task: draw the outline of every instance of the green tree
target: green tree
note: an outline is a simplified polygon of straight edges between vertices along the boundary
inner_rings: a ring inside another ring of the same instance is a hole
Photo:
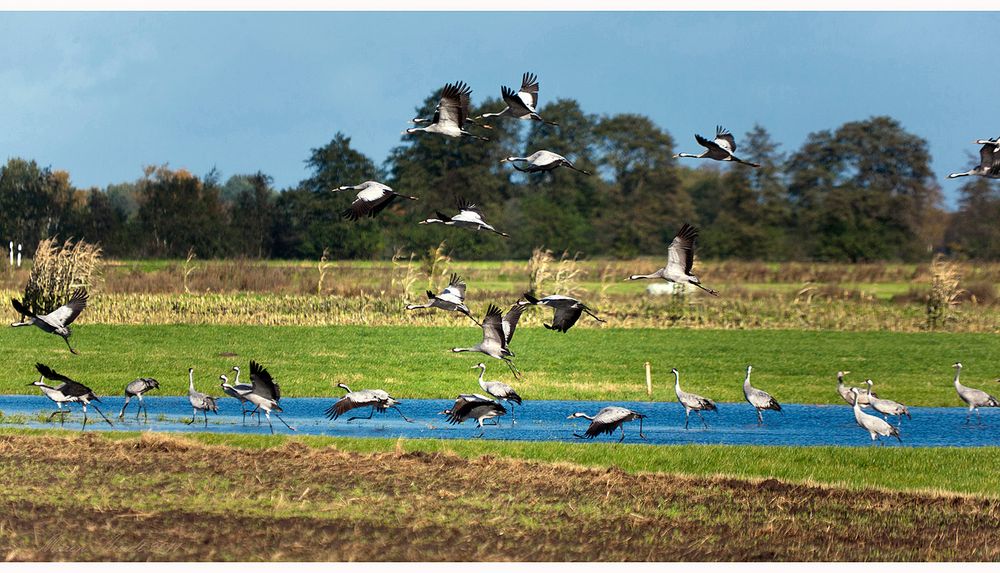
[[[952,251],[972,259],[989,260],[1000,260],[1000,193],[1000,187],[995,182],[974,176],[959,189],[960,197],[958,211],[952,215],[945,237],[947,247]]]
[[[22,243],[30,252],[41,239],[57,235],[64,231],[73,207],[74,190],[70,184],[68,173],[39,167],[34,160],[29,161],[12,157],[0,170],[0,238]]]
[[[874,117],[867,120],[846,123],[834,132],[824,131],[811,134],[801,149],[791,156],[786,166],[789,179],[789,193],[793,201],[793,216],[796,220],[796,244],[801,246],[801,254],[812,258],[851,261],[897,259],[912,260],[926,256],[928,219],[940,202],[940,191],[934,182],[926,140],[905,131],[897,121],[888,117]]]
[[[142,231],[143,254],[162,257],[184,257],[191,248],[202,258],[228,255],[227,220],[219,197],[220,189],[216,184],[206,184],[184,169],[174,171],[163,166],[146,168],[144,176],[139,182],[139,204],[137,223]]]

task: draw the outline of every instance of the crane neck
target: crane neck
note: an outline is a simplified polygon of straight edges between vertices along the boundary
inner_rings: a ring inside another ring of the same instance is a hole
[[[750,376],[751,376],[750,372],[747,372],[743,385],[743,388],[745,392],[750,390],[751,389]]]
[[[189,388],[190,392],[195,390],[193,376],[193,370],[189,370]]]
[[[954,386],[958,389],[964,386],[960,383],[960,376],[961,368],[956,368],[956,372],[954,380]]]
[[[675,392],[680,395],[681,389],[679,381],[679,372],[675,371],[673,373],[675,377]]]

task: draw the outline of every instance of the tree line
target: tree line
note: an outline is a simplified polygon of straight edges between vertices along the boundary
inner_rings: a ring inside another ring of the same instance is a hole
[[[306,160],[312,174],[293,188],[275,189],[271,177],[261,172],[223,177],[216,170],[201,176],[166,166],[147,166],[138,180],[89,189],[74,188],[68,173],[12,157],[0,169],[0,238],[31,246],[48,237],[83,239],[101,244],[109,257],[183,257],[192,250],[201,258],[235,257],[317,259],[325,250],[330,258],[386,258],[398,252],[421,252],[444,241],[462,259],[526,258],[536,246],[588,256],[627,257],[662,253],[681,223],[690,222],[701,229],[699,256],[718,259],[847,261],[924,260],[932,250],[977,259],[1000,259],[1000,189],[994,181],[971,177],[960,189],[959,210],[946,213],[931,167],[927,142],[889,117],[873,117],[810,134],[798,151],[783,152],[764,127],[757,125],[738,139],[740,155],[762,166],[758,169],[698,160],[675,160],[674,137],[647,117],[636,114],[599,115],[586,113],[574,99],[559,99],[539,111],[560,126],[510,120],[493,122],[488,142],[452,139],[428,134],[405,135],[381,165],[352,147],[350,137],[339,132],[328,143],[312,150]],[[354,196],[332,188],[377,179],[420,201],[396,203],[373,219],[350,222],[338,216]],[[511,238],[416,222],[439,211],[453,213],[460,198],[481,205],[488,221]],[[500,160],[540,149],[561,153],[595,175],[590,177],[562,168],[548,174],[519,174]],[[432,94],[417,111],[424,117],[433,113],[437,94]],[[504,105],[488,99],[473,114]]]

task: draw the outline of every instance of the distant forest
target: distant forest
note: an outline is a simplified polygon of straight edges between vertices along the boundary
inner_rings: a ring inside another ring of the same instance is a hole
[[[682,135],[680,146],[672,135],[641,114],[589,115],[573,99],[560,99],[541,108],[541,116],[560,124],[556,127],[506,118],[492,120],[493,130],[471,129],[492,139],[487,142],[428,134],[406,135],[381,165],[352,148],[350,137],[339,132],[305,158],[313,174],[293,188],[276,189],[265,172],[223,177],[216,171],[200,176],[164,165],[147,167],[139,180],[90,189],[73,188],[70,173],[15,157],[0,168],[0,240],[22,242],[29,256],[38,240],[53,236],[99,242],[107,256],[119,258],[184,258],[192,249],[201,259],[230,257],[318,259],[326,249],[330,258],[385,259],[396,253],[421,253],[443,241],[462,260],[527,258],[536,246],[588,256],[662,255],[676,230],[686,221],[700,227],[699,256],[713,259],[851,261],[926,260],[934,250],[969,259],[1000,259],[1000,185],[976,176],[962,180],[958,211],[945,212],[925,141],[888,117],[874,117],[811,134],[799,150],[784,153],[762,125],[737,135],[738,155],[762,166],[758,169],[703,160],[671,158],[676,151],[701,152],[690,133]],[[337,186],[355,184],[376,179],[419,201],[398,201],[372,219],[349,222],[338,215],[354,199],[354,191],[332,192]],[[479,204],[489,223],[511,235],[510,239],[438,225],[416,225],[437,210],[454,215],[459,198]],[[562,168],[547,174],[522,174],[500,159],[529,154],[542,148],[563,154],[593,177]],[[431,95],[418,112],[425,118],[433,113],[437,94]],[[504,107],[498,100],[487,100],[473,114]]]

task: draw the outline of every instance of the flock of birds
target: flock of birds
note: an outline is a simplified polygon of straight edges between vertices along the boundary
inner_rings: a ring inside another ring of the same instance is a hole
[[[482,330],[482,341],[471,347],[453,347],[452,352],[477,352],[505,363],[517,381],[521,378],[510,345],[519,319],[528,306],[544,306],[553,310],[552,322],[544,324],[547,329],[565,333],[585,314],[600,322],[606,322],[583,302],[570,296],[554,294],[538,298],[535,293],[526,293],[504,312],[496,303],[491,303],[479,322],[465,303],[467,284],[454,274],[442,292],[427,291],[427,303],[406,305],[406,310],[434,308],[464,314]],[[506,107],[498,112],[469,117],[471,90],[464,82],[449,83],[442,88],[433,118],[412,118],[411,123],[423,126],[406,129],[406,134],[427,133],[456,138],[489,139],[466,130],[468,126],[493,129],[481,120],[507,117],[559,126],[541,117],[537,111],[539,84],[535,75],[525,72],[518,92],[503,85],[500,92]],[[498,425],[500,417],[523,403],[514,387],[499,381],[484,381],[486,366],[479,362],[479,386],[485,394],[460,394],[451,408],[441,412],[454,425],[473,418],[481,431],[486,420]],[[291,430],[296,430],[281,418],[280,386],[261,364],[250,361],[250,384],[240,383],[238,365],[232,385],[225,374],[220,376],[222,392],[240,402],[243,420],[264,413],[273,434],[272,413]],[[899,437],[899,428],[889,423],[888,416],[910,416],[905,406],[871,393],[872,381],[868,380],[865,389],[843,387],[844,372],[838,373],[838,391],[853,408],[857,424],[870,433],[873,441],[886,436]],[[655,279],[699,288],[716,297],[718,292],[701,284],[692,271],[698,230],[685,223],[668,246],[666,265],[652,273],[629,275],[626,280]],[[90,388],[38,362],[39,381],[31,382],[59,407],[49,418],[59,415],[65,420],[64,404],[77,403],[83,408],[83,428],[87,427],[87,407],[92,405],[107,423],[113,425],[96,404],[101,401]],[[12,298],[13,307],[22,317],[10,326],[34,326],[63,338],[72,354],[78,354],[70,343],[70,326],[87,306],[88,296],[84,289],[77,289],[66,304],[47,314],[34,314],[25,303]],[[353,185],[342,185],[333,191],[356,191],[355,199],[340,215],[351,220],[375,216],[398,198],[417,200],[375,180]],[[352,390],[344,384],[337,385],[347,393],[324,412],[331,421],[357,408],[371,408],[367,419],[391,409],[410,422],[398,407],[400,402],[381,389]],[[624,423],[639,420],[641,438],[643,414],[618,406],[608,406],[592,417],[579,411],[567,417],[591,420],[582,438],[620,430],[624,440]],[[713,140],[696,134],[695,139],[705,150],[700,154],[680,153],[673,157],[729,161],[757,168],[758,164],[736,157],[737,144],[732,134],[719,125]],[[509,237],[486,222],[481,208],[460,198],[456,215],[450,216],[440,211],[418,224],[440,224]],[[591,176],[558,153],[543,149],[526,156],[508,156],[501,161],[526,174],[544,173],[563,167]],[[982,145],[980,165],[967,172],[950,174],[949,178],[974,175],[1000,179],[1000,138],[975,141]],[[678,371],[674,369],[676,397],[685,410],[685,428],[689,428],[690,412],[695,412],[707,428],[702,412],[718,410],[713,400],[681,390]],[[756,410],[758,424],[763,424],[763,410],[781,411],[781,406],[770,394],[749,384],[752,368],[748,365],[743,385],[744,397]],[[984,392],[959,384],[960,363],[956,364],[955,386],[959,396],[970,408],[966,420],[981,407],[998,407],[997,399]],[[119,414],[120,420],[133,397],[138,401],[136,420],[141,413],[148,417],[143,395],[160,387],[154,378],[138,378],[125,386],[125,402]],[[192,408],[192,424],[201,412],[207,427],[209,411],[218,412],[217,398],[195,389],[193,368],[189,370],[189,398]],[[869,407],[885,416],[881,418],[862,411]],[[62,382],[57,386],[45,385],[45,379]]]

